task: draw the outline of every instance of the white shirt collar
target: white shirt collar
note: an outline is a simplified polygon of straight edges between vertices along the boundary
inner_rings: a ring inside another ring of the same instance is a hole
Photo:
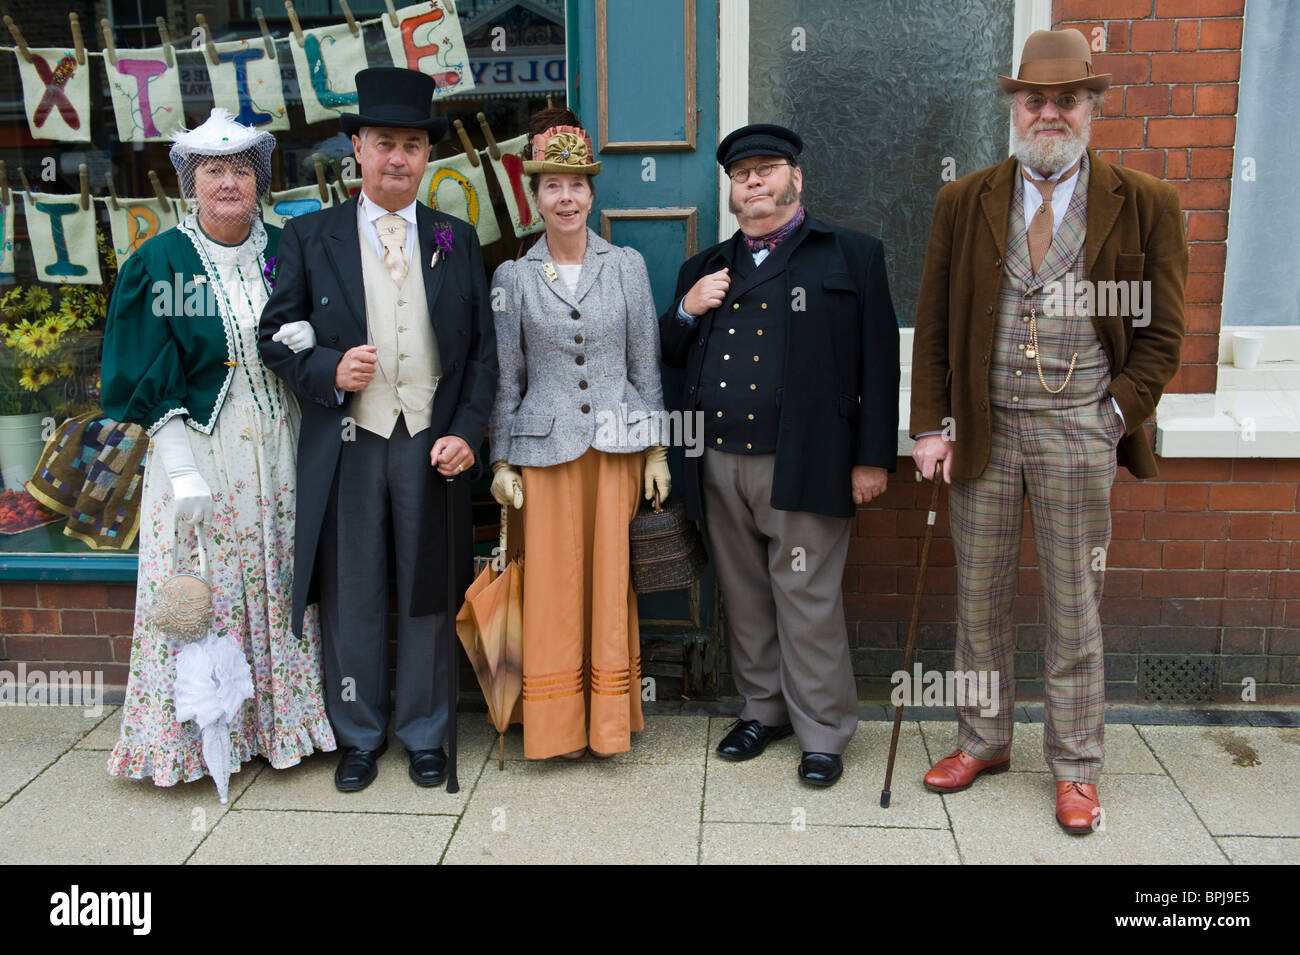
[[[358,195],[359,206],[362,214],[372,225],[376,220],[390,212],[376,202],[365,196],[364,189]],[[394,212],[412,225],[416,224],[416,212],[417,200],[413,200],[410,204]]]

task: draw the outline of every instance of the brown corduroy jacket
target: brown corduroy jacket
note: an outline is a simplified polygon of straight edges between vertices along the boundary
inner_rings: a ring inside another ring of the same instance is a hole
[[[991,442],[990,367],[1013,188],[1018,186],[1018,163],[1014,157],[945,185],[938,193],[917,306],[912,364],[910,434],[949,429],[953,444],[950,476],[961,479],[977,478],[987,464]],[[1154,477],[1158,468],[1144,425],[1180,364],[1188,258],[1183,218],[1174,187],[1149,175],[1104,162],[1091,149],[1085,246],[1086,274],[1091,282],[1150,282],[1146,316],[1135,327],[1133,314],[1091,318],[1110,363],[1112,378],[1107,391],[1118,401],[1127,431],[1117,446],[1117,461],[1138,478]]]

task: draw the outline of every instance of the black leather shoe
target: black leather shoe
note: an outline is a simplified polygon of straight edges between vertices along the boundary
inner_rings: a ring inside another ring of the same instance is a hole
[[[377,749],[367,750],[351,747],[344,751],[335,772],[335,784],[338,791],[351,792],[363,790],[377,777],[377,759],[386,752],[387,743],[386,739]]]
[[[441,747],[434,749],[409,751],[409,776],[416,784],[423,787],[434,787],[443,783],[447,776],[447,757],[445,751]]]
[[[828,787],[832,785],[841,777],[843,770],[841,756],[833,754],[804,752],[798,770],[799,779],[808,784],[821,787]]]
[[[734,761],[742,761],[759,756],[769,743],[792,735],[793,731],[792,725],[788,723],[781,726],[769,727],[756,720],[737,720],[729,732],[718,745],[716,751],[722,758]]]

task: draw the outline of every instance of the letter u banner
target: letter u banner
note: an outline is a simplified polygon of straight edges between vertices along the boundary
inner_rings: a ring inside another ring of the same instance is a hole
[[[93,203],[83,211],[78,195],[48,194],[32,192],[24,195],[25,215],[38,281],[56,284],[87,284],[98,285],[102,283],[96,241],[96,212]]]
[[[305,30],[302,45],[293,37],[289,41],[307,123],[315,123],[336,120],[342,112],[356,113],[359,106],[354,74],[368,67],[363,36],[353,36],[347,23],[333,27]]]

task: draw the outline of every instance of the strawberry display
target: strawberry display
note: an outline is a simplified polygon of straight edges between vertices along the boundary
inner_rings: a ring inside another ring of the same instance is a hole
[[[33,529],[55,520],[57,516],[44,508],[37,500],[25,491],[6,490],[0,493],[0,534],[14,534]]]

